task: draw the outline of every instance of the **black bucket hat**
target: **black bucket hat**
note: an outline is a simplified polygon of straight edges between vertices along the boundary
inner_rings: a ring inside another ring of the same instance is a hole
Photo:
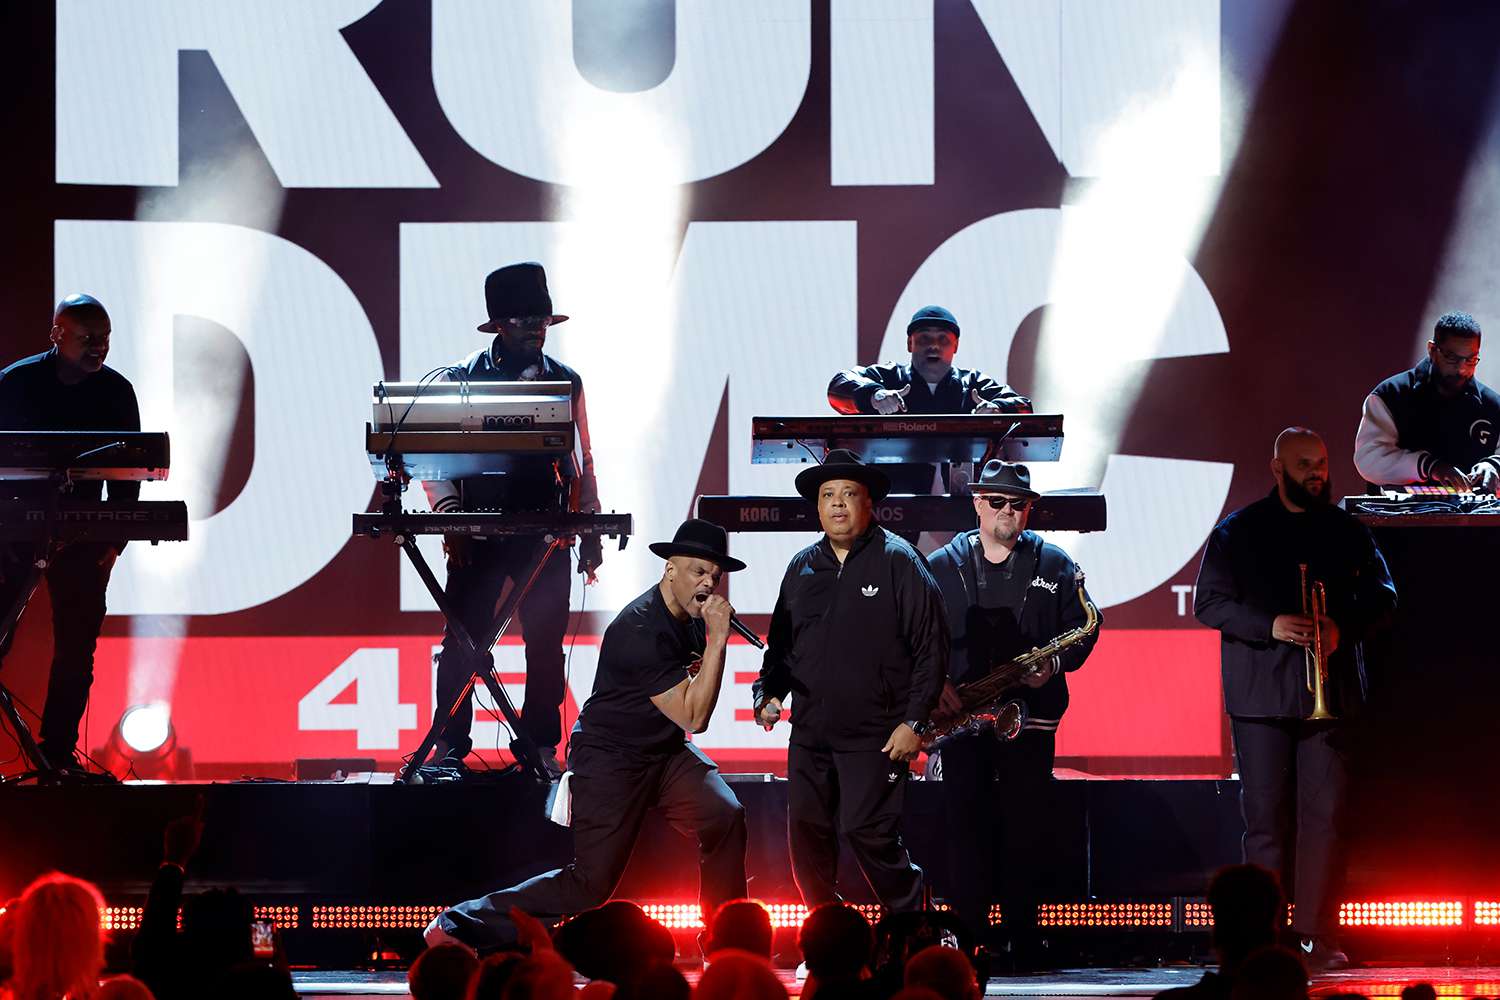
[[[727,554],[727,533],[723,527],[702,519],[692,518],[682,522],[671,541],[650,543],[649,550],[654,554],[663,558],[680,555],[701,558],[717,563],[726,572],[733,572],[747,568],[745,563]]]
[[[859,482],[866,486],[873,501],[883,500],[889,491],[890,485],[888,477],[876,467],[865,463],[854,453],[846,449],[834,449],[828,453],[821,465],[809,468],[798,474],[795,480],[796,489],[801,496],[809,500],[816,500],[817,493],[822,484],[831,480],[844,479]]]
[[[514,317],[547,316],[553,325],[566,321],[568,316],[554,314],[543,265],[533,260],[504,266],[490,273],[485,279],[485,297],[489,321],[476,327],[480,332],[497,333],[499,321]]]

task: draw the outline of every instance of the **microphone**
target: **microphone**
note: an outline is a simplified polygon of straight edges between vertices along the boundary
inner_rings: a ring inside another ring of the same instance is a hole
[[[732,614],[729,622],[731,629],[758,649],[765,649],[765,643],[757,634],[740,620],[736,614]]]

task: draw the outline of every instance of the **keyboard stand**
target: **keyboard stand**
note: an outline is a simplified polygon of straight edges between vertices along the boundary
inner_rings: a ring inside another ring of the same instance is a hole
[[[524,576],[524,585],[514,586],[501,603],[489,628],[478,640],[470,634],[449,602],[440,583],[411,535],[397,532],[395,539],[407,556],[442,614],[450,634],[467,650],[476,666],[457,698],[445,711],[438,707],[431,726],[403,769],[399,779],[406,784],[417,784],[419,768],[425,764],[448,722],[459,715],[477,682],[482,682],[513,734],[509,747],[518,767],[541,785],[551,784],[551,776],[542,763],[535,743],[524,732],[519,714],[505,693],[495,670],[493,647],[510,626],[517,611],[551,557],[560,549],[566,548],[564,536],[547,536],[539,546]],[[385,503],[390,512],[399,513],[399,493]]]

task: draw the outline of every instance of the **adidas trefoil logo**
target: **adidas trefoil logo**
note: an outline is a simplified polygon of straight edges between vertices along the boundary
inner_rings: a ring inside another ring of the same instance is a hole
[[[879,587],[872,585],[866,585],[861,588],[862,595],[867,598],[873,598],[879,593]]]

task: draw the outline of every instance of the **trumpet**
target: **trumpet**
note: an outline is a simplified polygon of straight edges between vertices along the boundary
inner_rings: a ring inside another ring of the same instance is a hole
[[[1299,564],[1301,591],[1302,613],[1313,619],[1313,636],[1311,644],[1305,648],[1306,685],[1313,698],[1313,708],[1306,721],[1330,720],[1337,717],[1327,708],[1326,693],[1329,671],[1327,655],[1324,650],[1321,621],[1327,616],[1327,597],[1324,582],[1315,580],[1309,585],[1307,564]]]

